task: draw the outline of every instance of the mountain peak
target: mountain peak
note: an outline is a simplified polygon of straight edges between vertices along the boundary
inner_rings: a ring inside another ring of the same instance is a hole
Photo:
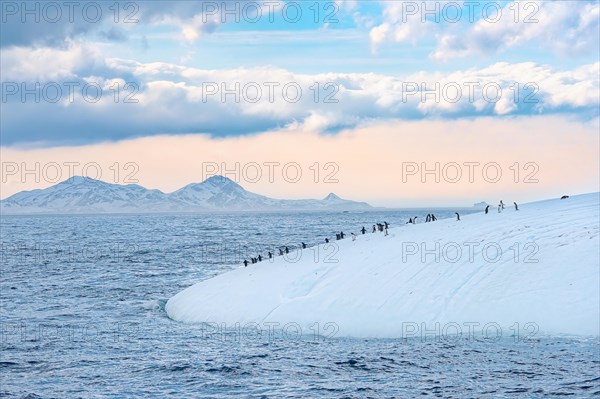
[[[240,185],[233,180],[221,175],[215,175],[208,178],[201,183],[204,184],[209,184],[215,186],[238,186]]]
[[[340,197],[333,193],[329,193],[324,199],[325,201],[332,200],[343,200]]]
[[[78,185],[90,183],[96,183],[101,181],[84,176],[75,176],[77,175],[70,177],[63,181],[57,184],[70,185]]]

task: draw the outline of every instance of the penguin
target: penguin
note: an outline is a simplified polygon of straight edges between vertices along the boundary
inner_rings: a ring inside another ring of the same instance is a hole
[[[375,233],[376,231],[376,226],[374,223],[372,233]]]
[[[325,238],[325,243],[329,243],[329,239],[327,238]]]
[[[388,229],[389,225],[389,223],[385,221],[384,220],[385,229]]]
[[[412,224],[413,222],[412,218],[409,218],[409,221],[405,224]]]
[[[258,262],[261,262],[262,260],[262,256],[260,255],[258,255]]]
[[[339,233],[336,233],[336,240],[340,240],[340,236]]]
[[[487,205],[485,209],[485,214],[488,214],[489,209],[490,205]]]
[[[413,219],[413,224],[416,224],[416,221],[417,217],[416,215]]]
[[[245,261],[243,262],[245,267],[249,266],[248,265],[248,261],[247,260],[243,260]]]
[[[353,233],[351,233],[352,239],[352,241],[355,241],[356,239],[356,235]]]
[[[500,204],[503,211],[505,207],[505,205],[502,200],[500,200]]]
[[[361,233],[364,235],[366,232],[366,230],[364,226],[363,226],[361,230]]]
[[[426,222],[430,222],[431,218],[430,214],[427,214],[425,221]]]
[[[282,256],[283,254],[283,253],[282,249],[279,249],[279,255]]]
[[[288,254],[289,252],[289,250],[287,246],[285,248],[285,253]]]
[[[517,212],[519,210],[518,207],[517,203],[515,202],[513,202],[515,209]]]
[[[304,242],[300,243],[302,244],[302,248],[305,249],[306,248],[306,244]]]
[[[344,239],[345,236],[343,232],[344,231],[340,232],[340,238],[343,239]]]
[[[388,229],[386,226],[385,231],[385,236],[389,235],[388,234]]]
[[[457,221],[460,221],[460,217],[459,213],[455,212],[456,218],[457,216]]]
[[[436,221],[437,219],[434,214],[431,214],[431,221]]]
[[[564,200],[562,199],[567,199],[570,197],[568,195],[564,195],[559,199]]]
[[[272,252],[269,251],[268,253],[269,259],[272,259],[273,255]]]

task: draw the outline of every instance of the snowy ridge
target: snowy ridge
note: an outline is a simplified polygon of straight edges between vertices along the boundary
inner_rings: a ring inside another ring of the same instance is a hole
[[[571,197],[565,200],[556,199],[521,205],[519,212],[510,207],[501,212],[480,213],[464,216],[460,222],[452,219],[392,228],[388,237],[380,233],[361,235],[354,241],[347,239],[335,242],[339,247],[333,258],[337,263],[324,261],[333,251],[319,245],[317,262],[314,249],[305,249],[297,263],[286,261],[283,257],[239,268],[194,285],[172,297],[165,306],[170,318],[185,322],[218,322],[233,326],[237,323],[298,323],[307,332],[314,323],[336,323],[339,328],[338,336],[369,337],[403,337],[403,323],[425,323],[427,329],[458,323],[467,332],[464,323],[480,323],[476,330],[488,323],[498,323],[507,337],[516,324],[536,323],[540,334],[600,335],[599,193]],[[414,254],[415,246],[434,250],[436,243],[449,251],[438,259],[421,251]],[[462,248],[462,255],[450,250],[455,244]],[[502,249],[499,257],[495,255],[495,248]],[[471,256],[466,243],[474,248]],[[481,251],[487,243],[487,256]]]
[[[136,184],[122,185],[112,184],[85,177],[76,176],[48,188],[29,191],[20,192],[0,202],[3,213],[15,213],[63,211],[73,211],[104,212],[108,210],[119,210],[126,212],[141,208],[152,210],[164,208],[168,201],[164,194],[158,190],[149,190]]]
[[[332,194],[323,200],[284,200],[274,199],[246,191],[243,187],[228,178],[221,176],[213,176],[200,183],[192,183],[170,194],[166,194],[159,190],[150,190],[136,184],[121,185],[109,183],[85,177],[76,176],[45,189],[20,192],[0,202],[0,209],[4,214],[51,213],[124,213],[147,212],[168,212],[248,210],[264,211],[285,210],[362,210],[372,208],[368,203],[344,200]],[[331,195],[336,200],[330,200]]]

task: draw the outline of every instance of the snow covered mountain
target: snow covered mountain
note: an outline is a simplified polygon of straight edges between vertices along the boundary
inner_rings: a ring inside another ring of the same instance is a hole
[[[75,176],[48,188],[20,192],[0,202],[0,209],[4,213],[23,213],[88,212],[92,213],[101,212],[135,212],[138,208],[150,211],[164,209],[169,203],[168,196],[158,190],[149,190],[136,184],[122,185],[113,184],[80,176]]]
[[[466,215],[460,221],[445,219],[430,223],[404,225],[390,229],[388,237],[381,233],[358,235],[357,240],[346,239],[308,249],[243,267],[195,284],[169,299],[164,309],[172,319],[190,323],[205,322],[228,326],[247,325],[284,327],[293,324],[308,334],[312,334],[316,325],[336,330],[336,336],[401,338],[419,337],[437,332],[437,337],[459,333],[465,338],[469,332],[477,332],[475,337],[504,338],[516,333],[521,337],[549,334],[554,335],[568,334],[598,336],[600,323],[599,226],[600,194],[577,195],[563,201],[556,199],[521,205],[519,211],[508,209],[501,213],[494,212]],[[314,254],[330,254],[335,245],[335,257],[321,256],[317,260]]]
[[[54,213],[125,213],[148,212],[165,212],[249,210],[264,211],[297,210],[363,210],[371,208],[370,204],[341,199],[334,194],[329,194],[324,200],[286,200],[274,199],[247,191],[231,179],[221,176],[213,176],[200,183],[192,183],[170,194],[157,190],[150,190],[136,184],[122,185],[109,183],[85,177],[76,176],[48,188],[20,192],[0,202],[0,211],[5,214]]]
[[[171,194],[171,198],[191,206],[206,206],[218,209],[241,210],[361,210],[372,208],[368,203],[345,200],[332,193],[322,200],[283,200],[275,199],[249,192],[229,178],[221,176],[213,176],[201,183],[192,183]]]
[[[285,204],[279,204],[277,200],[249,192],[244,189],[232,180],[222,176],[212,176],[203,182],[190,184],[172,193],[171,198],[186,204],[191,207],[205,207],[217,209],[242,210],[261,210],[275,207],[279,208]]]

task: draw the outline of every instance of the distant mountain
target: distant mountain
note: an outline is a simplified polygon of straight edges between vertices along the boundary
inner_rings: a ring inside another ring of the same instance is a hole
[[[322,200],[287,200],[275,199],[249,192],[231,179],[221,176],[213,176],[203,182],[190,184],[170,194],[157,190],[150,190],[136,184],[122,185],[109,183],[85,177],[76,176],[48,188],[20,192],[0,202],[0,211],[5,214],[58,213],[135,213],[158,212],[232,211],[329,210],[364,210],[372,208],[368,203],[345,200],[332,193]]]
[[[248,210],[265,209],[276,205],[279,200],[274,200],[267,197],[249,192],[231,179],[221,176],[212,176],[203,182],[190,184],[170,194],[170,197],[187,205],[193,207],[201,206],[207,208],[235,210]]]
[[[136,184],[122,185],[113,184],[85,177],[75,176],[48,188],[20,192],[0,202],[0,210],[7,213],[68,212],[133,212],[141,208],[151,211],[164,209],[169,203],[168,196],[159,190],[149,190]]]
[[[324,199],[324,201],[329,201],[331,202],[343,200],[338,196],[333,193],[329,193]]]

